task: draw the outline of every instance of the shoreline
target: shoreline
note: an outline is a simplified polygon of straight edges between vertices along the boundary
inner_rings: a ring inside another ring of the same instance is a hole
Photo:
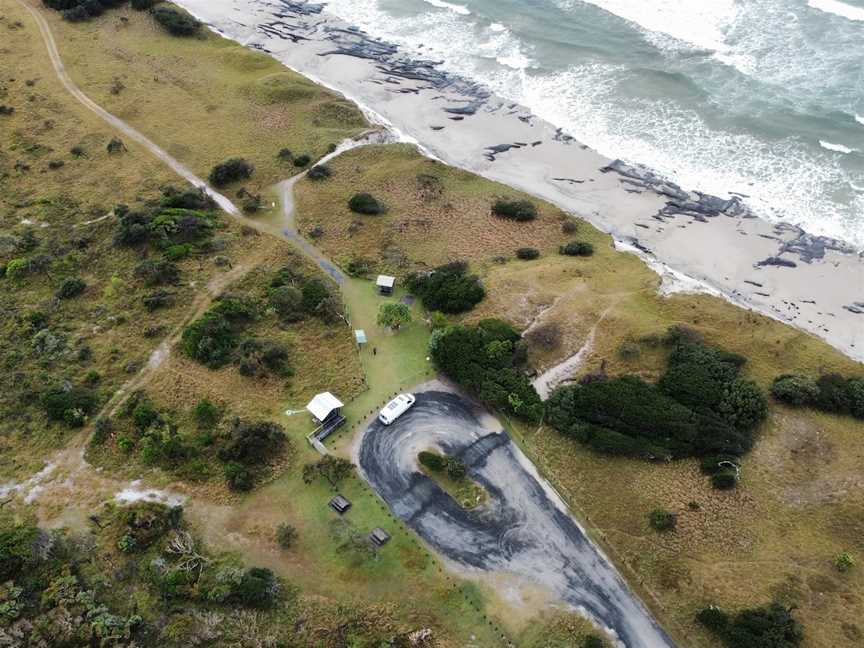
[[[769,222],[752,214],[738,194],[725,199],[683,189],[644,168],[602,156],[518,104],[501,99],[475,83],[436,70],[436,62],[407,58],[394,46],[371,37],[326,12],[323,5],[287,0],[248,0],[240,1],[181,0],[176,2],[225,37],[275,57],[278,61],[355,102],[371,121],[391,129],[402,141],[415,144],[425,155],[529,193],[587,221],[616,240],[616,249],[636,253],[663,278],[662,293],[697,292],[718,295],[739,306],[756,311],[819,337],[855,360],[864,361],[864,255],[841,241],[810,235],[797,226]]]

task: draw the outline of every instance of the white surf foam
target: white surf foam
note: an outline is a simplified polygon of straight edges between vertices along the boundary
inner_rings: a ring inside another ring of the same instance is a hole
[[[820,146],[827,150],[844,154],[849,154],[854,152],[858,149],[849,148],[841,144],[836,144],[822,140],[819,141]]]
[[[857,7],[849,5],[838,0],[808,0],[808,6],[817,10],[836,15],[854,21],[864,21],[864,8]]]
[[[864,116],[861,116],[856,113],[855,115],[855,119],[859,124],[864,125]]]
[[[637,25],[648,32],[656,34],[664,34],[684,43],[688,43],[701,49],[716,51],[723,51],[727,49],[724,31],[735,19],[738,10],[735,0],[713,0],[702,2],[691,0],[653,0],[649,2],[642,0],[584,0],[587,2]],[[575,6],[575,0],[561,0],[560,5],[568,9]],[[669,44],[660,39],[654,43],[661,46]]]
[[[466,6],[449,3],[442,0],[424,0],[426,3],[438,8],[449,10],[461,15],[469,15],[472,13]]]
[[[716,130],[704,122],[697,113],[672,102],[622,101],[619,85],[628,83],[627,68],[601,64],[574,66],[562,72],[542,74],[526,53],[527,45],[504,25],[500,31],[450,12],[431,12],[410,17],[398,17],[381,10],[376,0],[331,0],[327,10],[363,29],[414,52],[440,59],[444,70],[479,81],[504,98],[525,105],[538,116],[558,126],[602,154],[644,163],[683,185],[719,195],[734,190],[751,196],[747,203],[766,219],[793,222],[811,231],[864,246],[864,228],[849,218],[849,206],[831,201],[836,187],[847,185],[850,178],[830,152],[820,156],[813,148],[793,137],[769,143],[745,132]],[[688,42],[699,48],[724,47],[724,27],[743,16],[731,0],[703,3],[686,0],[660,0],[650,3],[627,0],[591,0],[595,4],[639,19],[643,28],[663,29],[669,38],[688,35]],[[742,68],[749,53],[736,49],[715,54]],[[555,0],[567,10],[578,0]]]

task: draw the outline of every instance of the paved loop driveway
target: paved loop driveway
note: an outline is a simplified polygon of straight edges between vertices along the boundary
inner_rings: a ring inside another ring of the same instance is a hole
[[[613,632],[627,648],[670,648],[674,644],[602,554],[585,535],[558,497],[537,474],[534,467],[489,414],[457,394],[444,391],[417,392],[417,404],[388,428],[376,421],[366,429],[357,449],[358,463],[365,478],[398,516],[411,526],[424,540],[451,561],[482,570],[512,573],[546,586],[565,601],[586,611],[600,624]],[[476,511],[465,511],[417,468],[416,455],[425,449],[436,449],[461,458],[469,468],[469,475],[489,492],[488,504]]]

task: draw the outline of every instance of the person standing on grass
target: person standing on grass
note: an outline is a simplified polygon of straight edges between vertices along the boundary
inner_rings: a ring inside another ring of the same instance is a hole
[[[373,356],[377,356],[377,347],[373,347]]]

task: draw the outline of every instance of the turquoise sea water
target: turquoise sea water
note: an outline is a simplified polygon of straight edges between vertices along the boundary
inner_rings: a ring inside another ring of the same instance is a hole
[[[325,0],[326,9],[375,35],[400,45],[409,53],[441,61],[443,68],[481,82],[500,95],[519,102],[605,155],[648,164],[685,186],[721,195],[731,191],[747,194],[749,204],[764,217],[800,224],[812,232],[840,238],[864,247],[864,0],[493,0]]]

